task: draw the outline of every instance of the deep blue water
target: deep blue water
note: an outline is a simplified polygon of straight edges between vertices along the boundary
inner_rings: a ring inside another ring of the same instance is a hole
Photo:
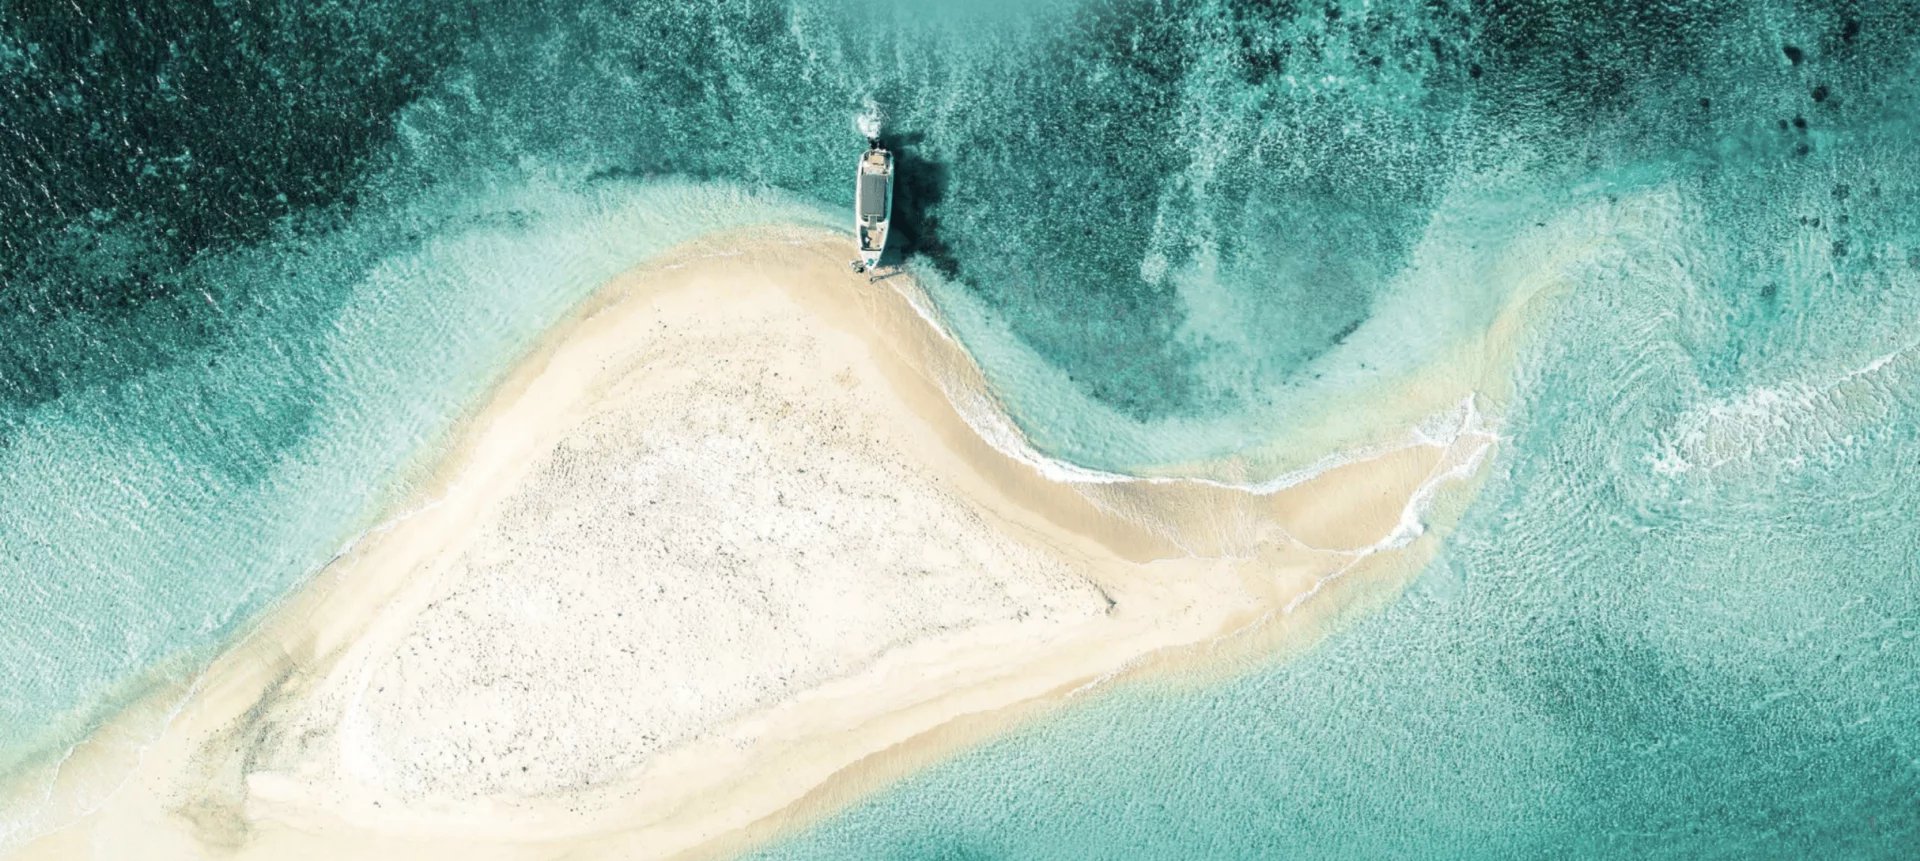
[[[841,222],[857,113],[877,113],[904,166],[898,209],[906,262],[928,283],[1030,436],[1056,456],[1120,471],[1238,456],[1256,473],[1313,459],[1299,433],[1372,419],[1351,397],[1451,363],[1515,299],[1533,296],[1501,404],[1509,437],[1480,498],[1412,592],[1306,655],[1203,692],[1120,691],[914,779],[769,853],[769,857],[1907,857],[1919,845],[1915,751],[1920,477],[1920,10],[1910,3],[1253,2],[649,2],[8,4],[0,16],[0,679],[0,767],[58,748],[155,675],[181,675],[373,520],[452,420],[539,330],[608,276],[683,239],[730,226]]]

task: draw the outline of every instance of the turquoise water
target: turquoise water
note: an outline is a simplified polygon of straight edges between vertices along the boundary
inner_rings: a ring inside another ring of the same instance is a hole
[[[10,3],[0,18],[0,703],[0,769],[60,748],[144,681],[181,675],[375,519],[453,420],[541,329],[607,277],[684,239],[733,226],[840,223],[858,114],[877,115],[905,170],[897,211],[905,253],[1031,437],[1051,454],[1094,468],[1129,470],[1239,456],[1255,478],[1323,455],[1296,435],[1331,422],[1367,423],[1355,400],[1447,358],[1516,300],[1533,297],[1513,368],[1452,368],[1501,378],[1507,437],[1481,497],[1411,592],[1306,655],[1202,692],[1116,691],[907,782],[765,853],[774,858],[1369,857],[1901,857],[1920,841],[1916,616],[1920,453],[1920,12],[1909,4],[1722,2],[1628,8],[1599,3],[861,2],[582,2],[76,8]]]
[[[80,731],[128,696],[191,672],[253,613],[333,557],[407,491],[407,468],[430,465],[440,434],[530,340],[596,286],[647,255],[711,230],[774,222],[819,223],[816,209],[776,196],[670,182],[582,189],[538,176],[517,179],[501,195],[422,200],[418,206],[375,215],[296,249],[242,250],[200,260],[185,271],[210,317],[228,328],[206,344],[98,344],[81,348],[177,350],[132,374],[67,391],[15,414],[4,445],[0,522],[9,574],[0,611],[0,664],[10,695],[0,702],[0,764],[14,763]],[[279,276],[288,278],[285,292],[247,296],[246,289]]]
[[[913,778],[756,858],[1012,859],[1467,858],[1905,858],[1920,844],[1920,748],[1911,731],[1920,717],[1920,581],[1915,570],[1920,528],[1902,512],[1919,476],[1920,352],[1912,325],[1886,318],[1888,299],[1914,302],[1912,287],[1827,304],[1833,316],[1785,315],[1761,338],[1778,358],[1747,374],[1730,387],[1723,366],[1743,357],[1728,347],[1694,353],[1687,346],[1732,314],[1680,311],[1675,288],[1648,289],[1647,268],[1673,262],[1623,258],[1614,272],[1585,279],[1548,328],[1549,340],[1530,361],[1495,475],[1441,556],[1407,594],[1304,655],[1209,690],[1119,690]],[[1596,333],[1596,317],[1623,323]],[[1837,346],[1835,331],[1861,333]]]

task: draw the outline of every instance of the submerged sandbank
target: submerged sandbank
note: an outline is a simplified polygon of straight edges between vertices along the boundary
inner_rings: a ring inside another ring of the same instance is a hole
[[[1361,595],[1397,588],[1430,547],[1414,514],[1442,486],[1470,476],[1494,439],[1467,403],[1448,433],[1353,461],[1269,493],[1189,480],[1066,482],[1003,433],[990,443],[970,423],[998,408],[970,359],[914,309],[911,286],[847,275],[843,240],[811,231],[711,238],[613,281],[550,335],[465,423],[425,490],[229,651],[192,688],[153,701],[186,700],[150,744],[118,744],[152,717],[138,709],[73,756],[29,814],[42,835],[14,857],[426,857],[507,858],[711,856],[771,834],[1096,683],[1147,667],[1219,660],[1222,643],[1299,643]]]

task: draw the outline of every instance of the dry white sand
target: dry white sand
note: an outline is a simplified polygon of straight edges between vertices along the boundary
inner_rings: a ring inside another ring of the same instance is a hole
[[[1107,678],[1308,639],[1363,595],[1397,587],[1427,549],[1416,514],[1443,485],[1462,489],[1494,438],[1463,411],[1452,435],[1355,462],[1274,494],[1182,481],[1061,484],[982,440],[952,406],[994,407],[971,362],[888,285],[845,274],[840,240],[798,233],[714,238],[614,281],[549,338],[463,427],[424,494],[287,602],[186,691],[160,692],[69,758],[47,789],[18,790],[12,802],[39,835],[13,858],[648,858],[723,854],[825,812],[890,778]]]

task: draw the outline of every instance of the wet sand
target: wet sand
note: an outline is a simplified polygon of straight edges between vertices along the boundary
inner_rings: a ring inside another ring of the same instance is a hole
[[[1268,494],[1191,480],[1061,483],[1033,468],[1037,455],[987,443],[968,420],[996,406],[972,361],[913,308],[911,283],[849,275],[841,237],[777,231],[710,238],[614,280],[550,334],[461,426],[420,494],[275,611],[187,689],[157,692],[68,758],[48,785],[17,789],[8,804],[38,837],[9,854],[18,858],[650,858],[722,856],[823,815],[903,774],[1121,677],[1202,669],[1311,641],[1340,613],[1399,586],[1430,550],[1420,509],[1465,491],[1494,439],[1465,400],[1451,433],[1377,452]]]

